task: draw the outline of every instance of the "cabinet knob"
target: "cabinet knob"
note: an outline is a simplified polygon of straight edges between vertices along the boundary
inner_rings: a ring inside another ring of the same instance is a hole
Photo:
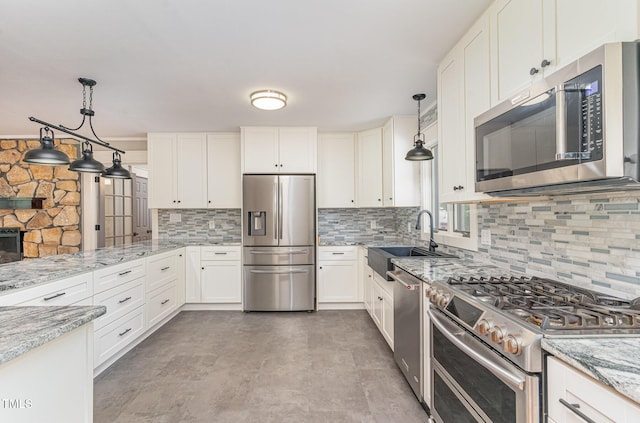
[[[173,203],[176,203],[176,200],[173,200]]]
[[[545,59],[543,59],[540,66],[543,68],[548,66],[552,63],[549,60]]]
[[[464,188],[463,186],[459,185],[458,184],[458,189],[461,190],[465,189]]]
[[[278,166],[278,164],[275,164],[276,169]]]
[[[319,269],[322,270],[322,266],[320,266]]]
[[[280,167],[283,167],[283,164],[280,164]]]
[[[381,200],[379,197],[378,199],[379,203]]]
[[[538,73],[539,71],[540,70],[534,67],[532,67],[529,72],[531,76],[532,76]]]
[[[210,204],[213,202],[210,200],[207,202]]]
[[[378,300],[382,301],[384,299],[382,297],[378,296]]]
[[[176,202],[181,203],[181,201],[179,200]]]
[[[205,270],[205,268],[203,267],[201,267],[201,270]]]
[[[354,203],[354,200],[352,198],[351,202]]]
[[[392,197],[389,197],[389,200],[392,200]]]
[[[453,190],[456,191],[458,190],[458,187],[457,186],[453,186]]]

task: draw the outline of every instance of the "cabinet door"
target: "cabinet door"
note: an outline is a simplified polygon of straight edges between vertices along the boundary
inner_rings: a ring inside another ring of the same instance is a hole
[[[417,117],[411,116],[394,116],[383,128],[383,166],[382,170],[383,180],[383,206],[388,207],[392,206],[401,207],[419,207],[421,202],[420,191],[420,163],[403,159],[408,151],[414,147],[413,142],[414,136],[417,132]]]
[[[149,133],[147,137],[148,163],[149,178],[148,179],[148,202],[149,208],[173,208],[177,206],[177,200],[176,196],[177,184],[175,162],[175,144],[176,134],[153,133]]]
[[[318,141],[318,162],[317,185],[318,189],[317,198],[318,207],[348,208],[355,207],[355,140],[353,134],[320,134]]]
[[[186,247],[186,261],[185,282],[186,292],[185,294],[187,303],[200,303],[202,298],[201,293],[201,251],[200,247]]]
[[[372,284],[372,299],[371,316],[374,322],[382,332],[383,316],[383,301],[382,290],[374,280]]]
[[[491,26],[494,30],[492,34],[492,69],[494,69],[492,94],[493,104],[505,100],[528,86],[533,79],[541,77],[541,72],[533,76],[529,75],[531,68],[539,69],[543,56],[543,47],[542,2],[538,0],[498,0],[491,7]]]
[[[278,128],[270,127],[247,127],[241,128],[242,146],[242,173],[275,173],[279,172],[278,140]]]
[[[365,264],[364,269],[364,276],[363,280],[364,290],[364,306],[371,316],[373,312],[374,291],[373,288],[374,283],[373,280],[373,270],[369,266]]]
[[[332,262],[321,262],[319,266],[318,279],[318,303],[358,302],[358,282],[357,261],[334,261]]]
[[[382,207],[382,178],[381,174],[382,164],[382,128],[374,129],[358,133],[357,144],[357,172],[358,176],[356,189],[357,195],[357,207]]]
[[[213,262],[203,262],[201,269],[201,281],[202,303],[239,303],[242,301],[241,290],[241,267],[240,262],[234,261],[217,261]]]
[[[555,11],[554,21],[555,27],[548,28],[545,21],[545,32],[555,33],[556,57],[556,69],[565,65],[605,43],[617,41],[631,41],[638,38],[638,26],[637,22],[639,5],[637,0],[617,0],[613,2],[604,2],[600,0],[545,0],[544,7]]]
[[[187,249],[183,248],[178,251],[177,264],[177,280],[176,284],[177,290],[177,295],[176,302],[178,307],[182,306],[186,301],[186,250]]]
[[[394,314],[393,299],[386,291],[381,291],[382,302],[382,320],[381,331],[387,342],[393,351],[394,348]]]
[[[440,196],[442,202],[448,202],[457,200],[459,187],[466,183],[466,162],[465,155],[466,146],[464,133],[463,110],[464,100],[461,87],[461,66],[462,58],[460,49],[456,49],[446,59],[438,70],[438,111],[439,119],[438,128],[439,132]]]
[[[279,128],[279,171],[285,173],[316,173],[317,136],[317,132],[316,128],[306,127],[298,128],[293,127],[289,128]]]
[[[206,134],[195,133],[193,134],[178,134],[176,148],[177,152],[176,157],[177,161],[176,165],[177,171],[177,194],[178,208],[206,208],[207,184],[207,167]]]
[[[390,119],[382,128],[382,205],[385,207],[390,207],[394,205],[394,197],[395,199],[394,187],[394,119]]]
[[[240,138],[239,134],[230,133],[228,134],[207,134],[207,161],[208,165],[207,174],[207,208],[241,208]]]

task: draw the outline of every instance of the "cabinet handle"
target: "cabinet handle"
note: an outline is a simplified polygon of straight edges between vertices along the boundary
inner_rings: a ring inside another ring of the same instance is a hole
[[[133,297],[130,296],[125,298],[121,300],[119,300],[120,305],[121,304],[124,303],[128,301]]]
[[[123,276],[132,272],[132,270],[127,270],[127,271],[119,273],[118,275],[121,276]]]
[[[458,190],[458,187],[457,186],[453,186],[453,190],[456,191]]]
[[[280,167],[283,167],[283,164],[280,164]]]
[[[205,270],[205,267],[201,267],[201,270]]]
[[[276,169],[278,166],[278,164],[275,164]]]
[[[319,270],[322,270],[322,266],[319,266]]]
[[[129,328],[124,331],[118,334],[119,336],[123,336],[124,335],[132,330],[132,328]]]
[[[351,202],[354,203],[354,200],[352,198]]]
[[[179,257],[182,257],[184,255],[180,254],[179,253]]]
[[[538,73],[539,71],[540,70],[534,67],[532,67],[529,72],[531,76],[532,76]]]
[[[334,252],[331,254],[336,255],[343,255],[346,253],[342,252]]]
[[[176,203],[176,200],[173,200],[173,203]]]
[[[464,187],[460,185],[456,186],[454,186],[453,189],[454,191],[463,190]]]
[[[169,302],[170,300],[171,299],[166,299],[160,303],[162,304],[160,305],[163,305]]]
[[[66,292],[61,292],[63,293],[58,293],[49,297],[44,297],[43,299],[44,301],[48,301],[62,296],[66,294]]]
[[[180,199],[179,201],[178,199],[178,203],[181,203]]]
[[[169,267],[171,266],[167,266],[162,268],[161,267],[161,271],[165,271],[171,268]]]
[[[571,404],[562,398],[561,399],[560,397],[559,402],[579,417],[587,423],[596,423],[595,421],[587,416],[579,410],[580,405],[578,404]]]
[[[379,197],[378,199],[379,203],[381,200]]]
[[[213,202],[210,200],[207,202],[210,204]]]
[[[213,254],[218,255],[227,255],[227,252],[216,252]]]
[[[379,296],[378,297],[378,298],[381,302],[383,299],[383,298]]]
[[[459,185],[458,184],[458,189],[461,190],[465,189],[464,188],[463,186]]]
[[[549,60],[545,59],[543,59],[540,66],[543,68],[548,66],[552,63]]]

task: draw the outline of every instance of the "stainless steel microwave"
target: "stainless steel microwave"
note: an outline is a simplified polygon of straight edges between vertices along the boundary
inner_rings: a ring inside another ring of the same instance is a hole
[[[597,192],[605,189],[628,188],[640,188],[638,156],[640,145],[640,106],[639,41],[606,44],[554,73],[512,98],[499,104],[475,119],[476,176],[475,191],[498,195],[527,195],[539,193]]]

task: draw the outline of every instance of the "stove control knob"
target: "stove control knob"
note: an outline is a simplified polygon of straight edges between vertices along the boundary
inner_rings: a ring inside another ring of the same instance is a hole
[[[477,327],[477,332],[482,335],[488,335],[493,326],[493,324],[490,320],[482,319],[478,322]]]
[[[490,331],[490,338],[492,342],[500,344],[503,340],[506,334],[506,332],[504,328],[498,326],[494,326]]]
[[[435,291],[435,289],[431,287],[430,287],[426,289],[425,293],[425,297],[430,299],[432,295]]]
[[[441,294],[442,293],[438,291],[434,289],[433,289],[430,295],[430,299],[432,303],[437,304],[439,298]]]
[[[446,294],[443,294],[438,297],[438,305],[443,308],[446,307],[450,300],[450,295]]]
[[[509,334],[506,338],[504,342],[503,348],[505,352],[515,355],[520,355],[522,352],[522,343],[519,337],[515,335]]]

